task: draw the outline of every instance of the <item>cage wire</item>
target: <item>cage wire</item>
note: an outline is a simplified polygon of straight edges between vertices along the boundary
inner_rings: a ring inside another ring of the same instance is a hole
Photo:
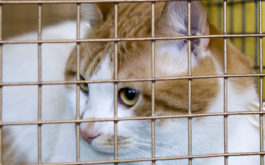
[[[233,113],[227,111],[226,105],[223,113],[215,114],[201,114],[201,116],[213,116],[215,115],[224,116],[224,153],[220,154],[196,155],[192,155],[192,148],[191,121],[192,117],[200,116],[200,114],[191,114],[191,83],[192,79],[191,66],[191,44],[189,39],[189,63],[188,76],[180,79],[188,79],[189,92],[188,114],[180,116],[167,116],[167,118],[188,118],[188,156],[180,156],[160,158],[156,157],[155,150],[155,120],[161,118],[155,115],[155,81],[160,80],[155,75],[155,57],[154,53],[155,47],[155,41],[161,38],[155,36],[154,22],[154,5],[157,0],[78,0],[74,1],[70,0],[37,0],[33,1],[25,0],[9,0],[7,1],[0,1],[0,61],[2,66],[2,48],[4,44],[31,43],[38,44],[38,82],[2,82],[2,67],[0,73],[0,121],[1,125],[0,134],[1,147],[2,147],[2,127],[10,125],[26,125],[33,124],[38,125],[38,164],[46,164],[42,162],[42,133],[41,129],[44,124],[72,123],[76,123],[76,162],[72,164],[89,164],[112,163],[116,164],[136,161],[152,161],[153,165],[158,160],[188,159],[190,164],[192,164],[192,159],[197,158],[224,157],[224,164],[227,165],[229,156],[252,155],[260,155],[262,165],[264,161],[264,142],[261,140],[261,145],[260,152],[238,153],[228,153],[227,124],[227,117]],[[80,70],[80,42],[95,42],[103,41],[114,42],[114,80],[110,80],[84,81],[88,83],[96,83],[109,82],[114,83],[115,95],[114,118],[109,121],[114,121],[114,148],[115,152],[113,161],[100,161],[80,162],[80,122],[85,121],[101,121],[96,119],[81,120],[79,113],[80,111],[80,83],[85,83],[79,78]],[[119,119],[117,113],[118,83],[123,81],[118,79],[118,73],[117,62],[118,64],[117,50],[118,42],[127,39],[121,39],[117,36],[118,4],[125,2],[150,2],[152,10],[152,20],[151,37],[144,39],[151,41],[152,47],[151,51],[152,59],[151,73],[152,75],[151,79],[144,79],[140,81],[150,81],[152,85],[152,116],[144,118],[135,118]],[[215,76],[218,78],[224,78],[224,92],[225,106],[227,103],[227,79],[234,76],[227,75],[226,43],[229,38],[234,44],[238,48],[247,55],[251,57],[258,74],[246,75],[245,76],[257,77],[258,90],[260,98],[260,112],[245,112],[251,114],[260,114],[260,138],[263,139],[263,114],[262,103],[264,99],[265,83],[263,81],[265,60],[263,57],[265,54],[264,48],[265,48],[264,34],[265,30],[265,2],[262,0],[211,0],[203,1],[209,20],[223,32],[224,46],[224,75]],[[142,119],[151,120],[152,144],[152,154],[150,158],[135,159],[129,160],[119,160],[118,153],[117,125],[118,121],[126,120],[128,119],[133,120]],[[42,44],[47,43],[58,43],[76,43],[76,48],[77,72],[76,81],[71,82],[57,81],[42,81]],[[7,86],[22,86],[25,85],[38,85],[38,121],[32,122],[2,122],[2,87]],[[84,2],[90,3],[107,2],[115,2],[114,9],[114,38],[108,39],[80,39],[80,5]],[[64,121],[42,121],[42,89],[44,85],[57,85],[66,83],[73,84],[77,84],[76,93],[76,120]],[[66,19],[75,19],[77,31],[75,40],[42,40],[42,28],[54,23],[46,21],[44,15],[47,17],[54,15],[59,15],[58,19],[66,17],[67,12],[62,15],[58,14],[58,8],[52,9],[53,5],[64,5],[64,9],[70,12]],[[8,37],[23,33],[29,30],[37,30],[37,40],[28,40],[16,41],[6,40]],[[189,23],[188,35],[190,35],[190,1],[188,1]],[[50,7],[50,12],[42,13],[47,3]],[[0,152],[0,164],[3,164],[2,159],[3,152],[1,148]],[[25,13],[26,17],[21,16],[21,18],[17,17],[19,12]],[[25,24],[25,20],[30,21],[38,20],[31,24]],[[28,11],[35,12],[35,15],[27,14]],[[174,80],[179,78],[174,77],[167,80]],[[31,9],[23,9],[28,5]],[[244,77],[242,74],[238,77]],[[62,164],[70,164],[68,163],[59,163]]]

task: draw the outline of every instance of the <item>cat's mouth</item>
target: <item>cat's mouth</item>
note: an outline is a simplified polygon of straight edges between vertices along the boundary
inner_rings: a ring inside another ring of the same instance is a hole
[[[104,135],[103,134],[99,136],[92,141],[91,144],[90,143],[92,149],[102,154],[110,155],[114,155],[115,153],[115,147],[114,136]],[[117,138],[117,142],[118,150],[119,154],[124,154],[128,152],[133,145],[133,141],[129,138],[128,137],[118,136]]]

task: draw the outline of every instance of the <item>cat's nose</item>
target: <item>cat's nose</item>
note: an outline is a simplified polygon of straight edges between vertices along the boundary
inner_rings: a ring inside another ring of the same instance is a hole
[[[87,143],[91,144],[94,139],[100,135],[98,132],[89,130],[88,129],[82,130],[81,128],[80,133],[83,138]]]

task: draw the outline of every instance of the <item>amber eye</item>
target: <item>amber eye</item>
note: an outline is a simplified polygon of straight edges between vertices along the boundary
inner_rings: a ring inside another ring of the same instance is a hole
[[[88,92],[88,84],[86,83],[81,83],[80,86],[81,90],[85,91],[83,92]],[[86,79],[82,76],[80,76],[80,80],[84,80]]]
[[[119,98],[121,102],[127,106],[132,107],[130,106],[134,106],[137,103],[139,95],[139,92],[137,90],[130,88],[123,88],[119,90]]]

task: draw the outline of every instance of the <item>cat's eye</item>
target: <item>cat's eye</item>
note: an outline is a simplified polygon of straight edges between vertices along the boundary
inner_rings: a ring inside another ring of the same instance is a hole
[[[80,86],[81,90],[85,91],[83,92],[88,92],[88,84],[86,83],[81,83]],[[81,81],[82,80],[86,80],[85,79],[83,76],[80,76]]]
[[[130,88],[123,88],[119,90],[119,98],[121,102],[125,105],[130,107],[135,105],[137,103],[139,96],[139,92],[137,90]]]

